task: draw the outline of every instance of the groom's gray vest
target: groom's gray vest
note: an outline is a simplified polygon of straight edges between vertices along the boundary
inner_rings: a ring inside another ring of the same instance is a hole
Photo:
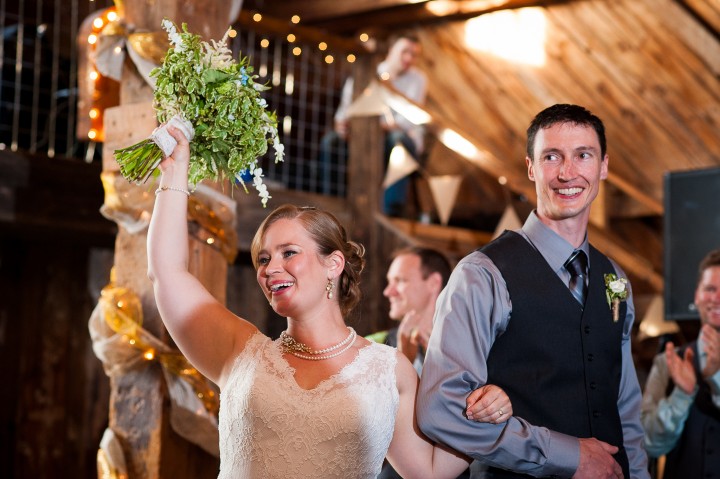
[[[496,264],[506,282],[512,305],[511,317],[506,331],[495,340],[488,357],[488,383],[502,387],[511,399],[515,416],[520,417],[535,425],[580,438],[593,437],[619,447],[615,458],[622,467],[625,477],[630,477],[617,401],[622,369],[621,340],[627,305],[622,301],[619,321],[614,322],[605,295],[604,274],[616,272],[609,260],[594,248],[590,248],[589,286],[584,310],[577,302],[566,285],[549,266],[542,256],[519,234],[508,231],[480,250]],[[492,477],[525,477],[495,469]]]

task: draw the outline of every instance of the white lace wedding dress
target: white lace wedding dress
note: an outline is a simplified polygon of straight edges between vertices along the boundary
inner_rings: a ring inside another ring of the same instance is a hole
[[[392,437],[399,400],[395,377],[396,349],[375,343],[361,349],[355,359],[336,374],[309,391],[299,387],[293,376],[294,369],[283,358],[278,342],[258,333],[250,339],[245,349],[236,360],[226,385],[221,394],[219,424],[221,460],[219,479],[242,478],[374,478],[378,475]]]

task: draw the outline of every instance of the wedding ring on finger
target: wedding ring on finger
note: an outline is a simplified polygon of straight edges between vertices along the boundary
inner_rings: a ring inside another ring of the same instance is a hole
[[[503,416],[504,415],[504,411],[501,409],[499,409],[499,416]]]

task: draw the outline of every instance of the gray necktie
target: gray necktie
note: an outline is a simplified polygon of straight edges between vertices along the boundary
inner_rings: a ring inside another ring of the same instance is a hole
[[[569,284],[569,289],[578,302],[584,306],[587,290],[586,280],[587,274],[587,257],[583,250],[575,250],[565,263],[564,266],[571,276]]]

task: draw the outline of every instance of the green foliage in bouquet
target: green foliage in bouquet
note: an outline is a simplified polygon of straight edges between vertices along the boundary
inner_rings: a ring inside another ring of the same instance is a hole
[[[276,115],[266,110],[267,104],[259,93],[268,87],[254,82],[253,69],[245,56],[235,61],[227,45],[228,33],[219,41],[203,42],[199,36],[188,32],[184,23],[180,33],[172,22],[164,19],[163,27],[168,33],[171,45],[161,66],[150,73],[156,80],[153,105],[160,123],[164,124],[179,116],[181,124],[190,124],[190,152],[189,184],[193,188],[204,179],[216,180],[226,178],[243,183],[241,175],[248,173],[253,174],[253,182],[265,205],[269,197],[266,186],[262,182],[262,169],[257,166],[257,159],[266,153],[270,144],[274,147],[276,162],[283,160],[284,146],[279,142]],[[141,183],[147,180],[167,153],[171,152],[176,142],[167,133],[156,130],[151,137],[135,145],[115,151],[115,157],[120,166],[121,174],[130,181]],[[169,136],[171,144],[160,148]],[[165,135],[164,139],[156,139],[161,135]]]

